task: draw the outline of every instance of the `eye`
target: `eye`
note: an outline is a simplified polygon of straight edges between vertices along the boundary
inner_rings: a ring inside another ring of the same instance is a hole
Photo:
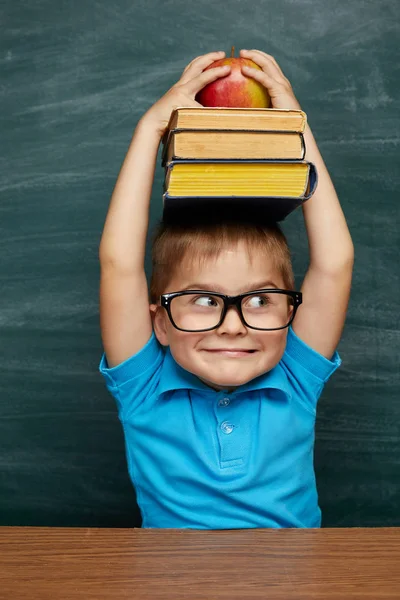
[[[212,307],[214,307],[218,305],[218,303],[214,297],[210,296],[199,296],[193,299],[193,303],[199,306]]]
[[[262,294],[258,295],[255,295],[248,298],[246,304],[247,305],[251,308],[265,307],[266,306],[270,303],[270,299],[268,295]]]

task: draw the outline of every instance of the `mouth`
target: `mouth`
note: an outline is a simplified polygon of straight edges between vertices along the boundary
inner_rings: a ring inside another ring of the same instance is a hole
[[[218,355],[233,357],[237,357],[248,356],[256,352],[256,350],[234,349],[214,349],[212,350],[204,350],[207,352],[212,353]]]

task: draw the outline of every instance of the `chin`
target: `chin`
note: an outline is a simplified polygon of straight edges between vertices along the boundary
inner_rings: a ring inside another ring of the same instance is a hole
[[[240,361],[228,361],[215,364],[213,368],[200,368],[193,373],[209,385],[221,388],[236,387],[246,384],[256,378],[272,370],[279,362],[281,358],[281,354],[277,354],[251,365],[240,364]]]
[[[238,373],[228,377],[216,377],[212,380],[203,376],[199,374],[197,375],[203,382],[212,387],[223,388],[227,388],[238,387],[247,383],[258,376],[262,373],[256,373],[254,374],[250,374],[246,376],[238,376]],[[208,378],[210,375],[208,372]]]

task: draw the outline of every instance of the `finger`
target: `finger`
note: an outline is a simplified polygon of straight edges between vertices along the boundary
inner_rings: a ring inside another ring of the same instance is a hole
[[[258,52],[259,54],[263,56],[268,60],[272,61],[278,72],[284,79],[288,81],[287,77],[284,74],[281,68],[274,57],[271,55],[264,52],[258,50],[254,50],[254,52]]]
[[[253,50],[241,50],[240,52],[245,54],[249,54],[258,55],[267,59],[273,62],[276,67],[282,72],[276,60],[273,56],[262,51],[255,49],[251,49]]]
[[[272,61],[281,73],[283,74],[282,71],[275,58],[271,55],[262,51],[255,49],[254,49],[251,51],[257,53],[266,58]]]
[[[245,76],[249,76],[259,82],[266,88],[270,91],[271,89],[281,85],[283,83],[278,81],[269,74],[264,71],[249,67],[243,65],[241,69]]]
[[[203,87],[219,78],[226,76],[230,73],[231,69],[232,68],[228,65],[220,67],[212,68],[205,71],[191,80],[186,82],[185,86],[188,92],[188,93],[196,95]]]
[[[203,55],[197,57],[190,62],[185,68],[182,74],[181,81],[182,83],[182,79],[187,80],[192,78],[203,71],[205,68],[217,60],[219,60],[225,57],[225,51],[216,51],[218,52],[213,52]]]
[[[189,66],[188,65],[187,71],[183,73],[181,78],[178,83],[181,84],[185,84],[200,75],[204,70],[215,62],[223,57],[223,55],[218,56],[218,53],[215,53],[214,56],[204,57],[197,57],[200,59]]]
[[[202,61],[209,59],[212,61],[211,62],[225,56],[225,52],[221,51],[213,51],[215,52],[208,53],[204,55],[200,55],[194,58],[185,68],[183,72],[185,72],[195,63],[199,61],[204,60]]]
[[[248,58],[252,60],[262,68],[268,71],[272,75],[276,77],[278,76],[285,77],[274,57],[258,50],[244,50],[241,54],[244,58]]]
[[[266,72],[275,78],[279,78],[280,77],[288,81],[278,64],[273,56],[258,50],[241,50],[240,53],[244,58],[248,58],[252,60],[262,68],[266,70]]]

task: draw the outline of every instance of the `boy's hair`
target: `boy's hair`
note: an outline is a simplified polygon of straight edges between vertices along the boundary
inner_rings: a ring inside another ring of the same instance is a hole
[[[185,260],[189,266],[194,263],[200,264],[209,259],[217,258],[221,251],[228,247],[235,247],[242,241],[246,244],[250,262],[252,250],[259,250],[272,260],[273,265],[281,275],[286,289],[295,290],[295,283],[290,252],[285,236],[277,222],[258,226],[250,223],[228,222],[192,226],[177,224],[167,224],[161,221],[156,228],[153,238],[152,253],[152,270],[150,286],[150,303],[157,304],[161,294],[166,293],[169,282]]]

